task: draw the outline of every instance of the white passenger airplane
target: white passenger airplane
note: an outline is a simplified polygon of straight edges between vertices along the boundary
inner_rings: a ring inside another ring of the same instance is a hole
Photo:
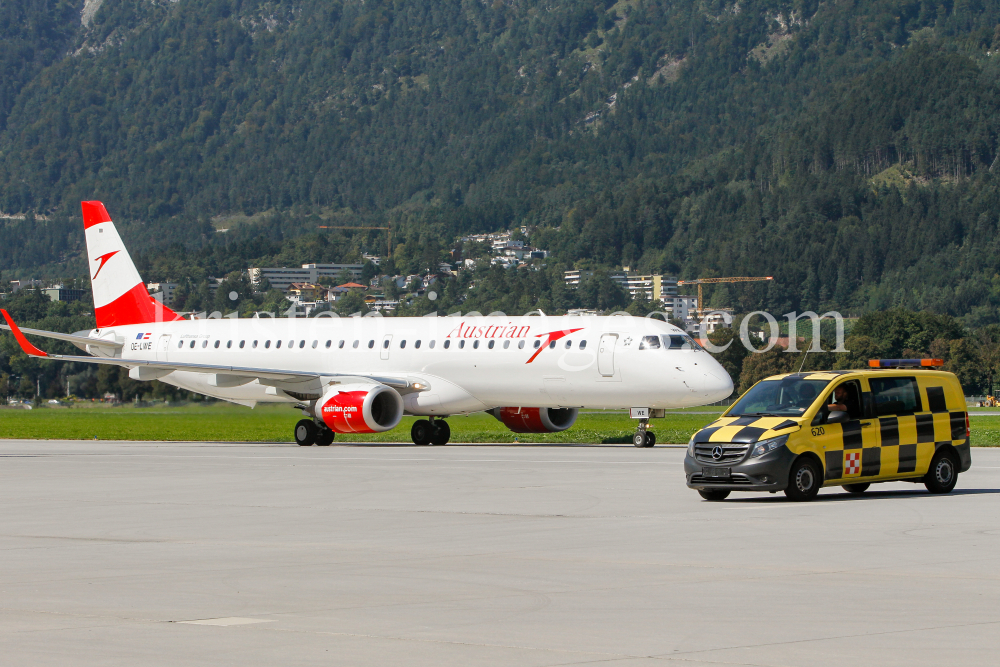
[[[627,316],[596,317],[496,316],[308,318],[185,319],[150,297],[102,202],[82,202],[84,226],[90,260],[97,329],[71,334],[18,328],[6,310],[0,311],[24,351],[31,356],[67,361],[117,365],[128,368],[131,379],[146,381],[156,379],[182,388],[253,408],[257,402],[285,402],[301,409],[304,418],[295,425],[295,439],[299,445],[329,445],[336,434],[383,432],[397,427],[404,413],[428,418],[416,420],[410,433],[415,444],[446,444],[451,434],[444,416],[489,411],[515,433],[561,432],[574,424],[579,408],[630,408],[639,425],[633,443],[639,447],[653,446],[656,436],[647,428],[649,416],[662,416],[662,409],[708,404],[729,396],[734,385],[726,371],[682,330],[660,320]],[[28,342],[24,333],[70,342],[93,356],[49,355]]]

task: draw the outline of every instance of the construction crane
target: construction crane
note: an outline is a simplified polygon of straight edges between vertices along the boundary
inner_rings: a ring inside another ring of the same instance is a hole
[[[361,230],[387,230],[387,257],[391,256],[391,227],[385,226],[364,226],[366,227],[358,226],[319,226],[318,229],[338,229],[342,230],[346,229]]]
[[[706,278],[677,282],[677,286],[686,285],[698,285],[698,320],[702,320],[704,311],[703,288],[703,284],[736,283],[767,281],[773,280],[773,277],[737,277],[715,278]]]

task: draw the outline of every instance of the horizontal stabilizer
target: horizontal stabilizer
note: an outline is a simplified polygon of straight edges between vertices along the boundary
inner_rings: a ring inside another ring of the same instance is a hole
[[[79,346],[98,346],[106,348],[121,348],[124,344],[111,340],[90,338],[90,337],[72,334],[67,334],[27,328],[18,328],[23,334],[37,336],[69,342]],[[0,324],[0,330],[6,330],[13,331],[12,326],[5,324]]]

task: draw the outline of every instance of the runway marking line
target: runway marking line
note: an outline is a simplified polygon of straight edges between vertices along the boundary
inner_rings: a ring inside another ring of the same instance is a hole
[[[176,623],[183,624],[225,627],[275,622],[275,620],[247,618],[243,617],[224,617],[217,618],[182,621],[176,621]]]

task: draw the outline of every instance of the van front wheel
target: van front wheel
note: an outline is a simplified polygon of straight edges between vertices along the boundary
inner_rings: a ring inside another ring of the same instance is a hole
[[[813,499],[818,493],[822,483],[821,475],[816,463],[809,458],[804,457],[797,460],[791,467],[788,484],[784,492],[789,499],[796,501],[805,501]]]
[[[936,453],[932,460],[928,471],[924,478],[924,483],[929,492],[933,494],[943,494],[951,492],[957,483],[958,467],[955,456],[945,449]]]

